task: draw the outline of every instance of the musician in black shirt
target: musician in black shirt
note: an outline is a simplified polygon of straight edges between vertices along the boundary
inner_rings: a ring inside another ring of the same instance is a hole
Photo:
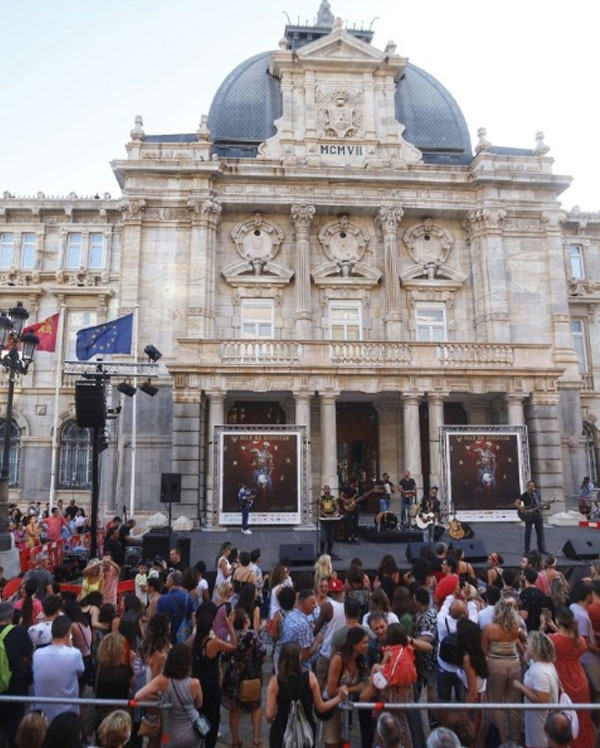
[[[532,527],[535,527],[538,550],[541,553],[545,553],[543,528],[542,505],[541,499],[536,489],[534,481],[529,481],[526,485],[526,491],[514,502],[517,509],[522,510],[522,518],[525,522],[525,553],[529,553],[531,542]]]

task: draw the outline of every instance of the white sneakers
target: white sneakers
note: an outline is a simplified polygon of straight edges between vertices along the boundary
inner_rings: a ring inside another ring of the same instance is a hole
[[[252,531],[249,529],[242,529],[241,532],[248,535],[252,534]]]

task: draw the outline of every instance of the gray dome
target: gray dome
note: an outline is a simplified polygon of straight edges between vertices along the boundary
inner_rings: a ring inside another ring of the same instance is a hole
[[[268,72],[270,52],[265,52],[244,61],[229,74],[220,86],[211,105],[208,122],[217,154],[227,157],[252,157],[256,155],[258,145],[276,133],[274,121],[282,115],[279,79],[272,77]],[[425,163],[469,163],[472,157],[469,134],[462,112],[451,95],[435,78],[412,64],[408,64],[404,75],[398,83],[395,98],[396,119],[406,126],[404,138],[422,151]]]

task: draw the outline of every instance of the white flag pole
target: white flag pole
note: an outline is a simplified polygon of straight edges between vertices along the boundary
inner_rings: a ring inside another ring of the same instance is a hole
[[[130,518],[133,517],[135,506],[135,481],[136,459],[137,418],[137,398],[135,395],[132,399],[131,455],[130,495],[130,503],[129,510]],[[133,323],[133,351],[134,363],[137,363],[138,349],[138,319],[139,305],[136,305],[134,312]],[[133,377],[133,387],[137,387],[137,377]]]
[[[58,448],[58,431],[60,390],[62,375],[64,326],[65,306],[63,303],[60,307],[57,336],[59,344],[56,364],[55,387],[52,439],[50,489],[49,497],[50,509],[55,505],[56,485],[57,456]]]

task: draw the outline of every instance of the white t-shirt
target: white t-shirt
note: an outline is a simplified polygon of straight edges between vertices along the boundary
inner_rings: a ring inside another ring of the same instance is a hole
[[[33,652],[33,693],[37,696],[47,696],[69,698],[78,698],[79,694],[78,677],[84,673],[84,665],[81,653],[77,648],[53,644]],[[79,705],[43,704],[35,707],[44,711],[49,723],[58,714],[69,711],[79,714]]]
[[[147,586],[147,574],[138,573],[135,577],[135,592],[136,596],[145,607],[148,602],[148,598],[146,586]]]
[[[478,625],[482,631],[485,627],[493,622],[494,607],[493,605],[489,605],[479,611],[478,618]]]
[[[203,596],[204,591],[209,589],[208,581],[203,578],[199,580],[197,585],[198,597],[198,601],[201,602],[204,600],[204,594]]]
[[[277,596],[281,588],[285,586],[293,586],[293,581],[289,576],[280,584],[275,586],[271,591],[270,598],[269,619],[273,619],[276,613],[280,608],[279,602]]]
[[[550,703],[558,703],[558,692],[559,680],[557,672],[552,663],[532,662],[525,674],[523,682],[526,687],[544,693],[550,693]],[[525,725],[526,745],[531,746],[547,746],[547,736],[544,730],[544,724],[548,715],[548,710],[526,710],[525,715]],[[525,703],[531,703],[529,699],[525,696]]]

